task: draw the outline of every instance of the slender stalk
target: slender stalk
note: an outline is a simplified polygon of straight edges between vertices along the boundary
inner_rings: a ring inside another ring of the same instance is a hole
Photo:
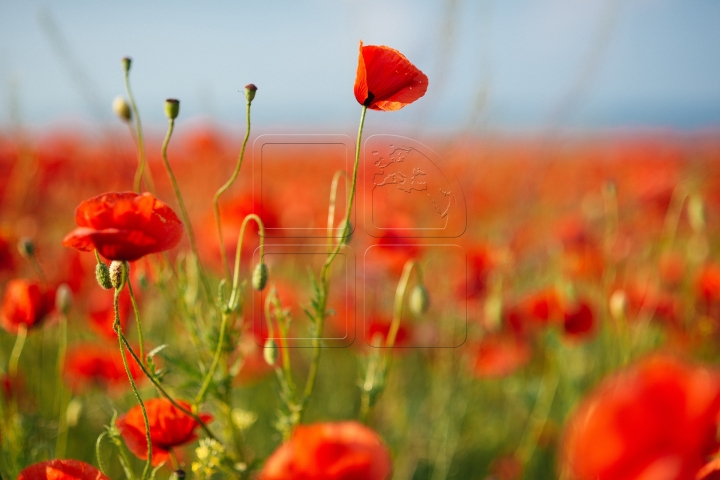
[[[238,177],[242,164],[247,143],[250,135],[251,125],[251,118],[250,114],[251,108],[251,102],[248,100],[246,110],[246,119],[247,125],[246,132],[236,166],[230,179],[222,186],[218,189],[214,196],[213,203],[215,219],[216,223],[223,266],[226,271],[226,278],[230,279],[230,269],[224,244],[222,232],[222,227],[219,206],[219,200],[221,195],[227,191]]]
[[[137,388],[128,364],[125,353],[123,341],[124,337],[120,321],[119,312],[119,296],[121,291],[118,287],[114,294],[114,316],[115,314],[114,328],[118,336],[120,350],[123,363],[133,391],[141,408],[143,416],[147,446],[147,457],[141,480],[147,479],[150,473],[152,466],[152,444],[150,432],[149,421],[144,403]],[[122,273],[126,276],[126,271]]]
[[[144,344],[142,328],[142,324],[140,320],[139,310],[131,283],[128,277],[127,284],[133,308],[136,321],[136,327],[138,336],[139,348],[139,355],[141,360],[144,365],[146,361],[144,353]],[[126,268],[130,269],[129,267],[126,262]]]
[[[357,138],[354,164],[350,191],[348,199],[342,232],[339,240],[328,256],[320,272],[320,297],[317,302],[316,317],[314,323],[314,333],[312,343],[313,354],[298,416],[298,422],[301,421],[313,391],[319,367],[320,351],[320,340],[323,331],[329,287],[327,276],[333,261],[342,247],[343,241],[349,233],[350,219],[357,183],[357,176],[361,147],[361,142],[367,108],[363,106],[362,108]]]
[[[101,451],[101,447],[102,441],[108,434],[107,430],[106,432],[101,433],[98,437],[96,441],[95,449],[96,459],[99,469],[103,474],[107,475],[107,470],[102,459]]]
[[[264,253],[264,226],[262,221],[256,214],[249,214],[244,219],[239,233],[236,250],[235,266],[231,296],[229,301],[229,305],[234,306],[239,299],[239,272],[241,260],[243,239],[245,230],[249,221],[254,220],[257,224],[259,228],[260,238],[260,255],[262,260]],[[203,401],[219,363],[225,339],[225,333],[227,326],[227,321],[230,313],[222,312],[221,317],[220,334],[218,342],[211,366],[206,375],[202,386],[195,400],[195,404],[198,405]]]
[[[194,234],[177,181],[168,160],[167,154],[167,150],[174,128],[174,119],[169,119],[168,131],[163,142],[161,152],[164,165],[172,184],[176,198],[177,199],[186,228],[192,251],[196,261],[199,275],[205,291],[208,300],[212,302],[213,296],[207,279],[201,265]]]
[[[56,458],[64,458],[67,443],[68,433],[66,405],[66,390],[62,381],[64,370],[67,347],[67,336],[68,332],[67,323],[67,315],[62,313],[59,320],[60,338],[60,344],[58,354],[58,382],[57,389],[59,397],[58,400],[59,406],[58,429],[58,436],[56,442]]]
[[[12,382],[15,382],[17,375],[19,359],[23,350],[27,337],[27,325],[23,324],[19,324],[18,330],[15,343],[12,349],[8,365],[8,373]]]
[[[328,253],[332,253],[333,243],[333,233],[335,220],[335,216],[337,192],[340,177],[345,177],[347,183],[347,174],[343,169],[335,172],[331,183],[331,187],[329,203],[327,226],[328,246]]]
[[[167,399],[174,406],[197,422],[207,435],[209,437],[217,441],[219,440],[217,438],[212,432],[204,421],[194,412],[184,407],[176,401],[147,369],[141,362],[139,358],[130,345],[125,336],[121,333],[121,338],[126,348],[146,376],[153,384],[161,395]]]
[[[34,271],[42,284],[46,284],[46,278],[43,270],[35,255],[34,254],[29,257],[29,262]]]
[[[385,348],[393,348],[402,317],[405,294],[408,286],[411,272],[416,263],[414,260],[408,260],[405,265],[400,280],[396,289],[396,293],[394,301],[393,317],[386,341]],[[419,277],[419,269],[416,269]]]
[[[133,119],[136,130],[135,135],[137,145],[138,161],[138,167],[134,179],[134,191],[140,192],[140,186],[141,178],[145,175],[146,186],[150,192],[155,192],[154,184],[150,170],[144,173],[144,169],[146,162],[146,155],[141,121],[136,103],[130,87],[129,76],[129,68],[124,71],[124,81],[126,90],[130,103],[133,115]]]

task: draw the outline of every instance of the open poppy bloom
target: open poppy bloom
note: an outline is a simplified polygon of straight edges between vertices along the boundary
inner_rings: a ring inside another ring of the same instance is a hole
[[[39,325],[54,306],[54,291],[52,294],[44,292],[38,284],[25,280],[17,279],[11,281],[7,284],[0,309],[0,324],[8,332],[16,334],[22,324],[28,329]]]
[[[63,245],[82,251],[91,251],[95,249],[107,259],[133,261],[149,254],[169,250],[178,244],[182,236],[183,224],[171,208],[148,193],[139,194],[132,192],[123,193],[108,193],[83,201],[76,209],[75,219],[78,226],[63,239]]]
[[[260,476],[261,480],[309,479],[318,480],[385,480],[389,478],[392,470],[391,459],[388,449],[374,431],[355,421],[333,423],[320,423],[306,426],[301,425],[296,428],[291,439],[279,447],[267,460]]]
[[[615,375],[603,382],[599,388],[586,399],[570,420],[565,434],[563,449],[564,463],[570,478],[577,480],[673,480],[707,478],[701,470],[717,447],[716,435],[720,408],[720,375],[701,367],[692,366],[669,357],[650,357],[627,371]]]
[[[171,449],[192,442],[198,438],[194,431],[200,424],[176,407],[168,400],[164,398],[157,398],[144,401],[149,423],[153,456],[152,461],[153,467],[169,460]],[[142,460],[147,459],[147,446],[144,421],[142,411],[138,404],[117,420],[117,426],[129,450]],[[179,399],[177,403],[188,410],[192,409],[190,403]],[[213,418],[207,414],[200,414],[201,421],[208,422]]]
[[[110,480],[109,478],[94,467],[86,463],[76,460],[61,460],[57,459],[37,463],[25,468],[19,475],[17,480]]]
[[[364,46],[361,40],[357,72],[354,88],[355,97],[360,104],[374,110],[393,111],[398,110],[422,97],[428,88],[428,78],[402,54],[396,50],[386,46]]]

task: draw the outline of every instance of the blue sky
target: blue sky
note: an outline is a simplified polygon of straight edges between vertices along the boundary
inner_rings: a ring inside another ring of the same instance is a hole
[[[41,127],[83,118],[90,126],[114,122],[110,109],[113,97],[124,92],[119,58],[128,55],[133,58],[132,83],[145,121],[158,126],[163,120],[162,104],[166,97],[180,98],[183,119],[208,116],[224,123],[240,123],[243,113],[242,87],[251,81],[259,86],[253,118],[260,125],[293,126],[301,131],[322,128],[353,128],[360,111],[352,93],[359,39],[368,44],[384,44],[397,48],[427,74],[431,82],[425,99],[397,113],[376,113],[377,124],[410,126],[414,128],[535,130],[552,127],[585,129],[639,127],[655,127],[688,130],[718,127],[720,118],[720,2],[712,0],[451,0],[221,1],[195,2],[5,1],[0,1],[0,125],[8,125],[12,102],[16,104],[24,122]],[[62,42],[50,35],[41,18],[50,18],[62,33]],[[74,68],[87,81],[79,83],[71,72]],[[70,61],[63,60],[58,51],[69,52]]]

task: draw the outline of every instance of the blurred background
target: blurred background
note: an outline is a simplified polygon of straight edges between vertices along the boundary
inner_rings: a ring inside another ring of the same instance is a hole
[[[243,117],[242,87],[251,81],[259,86],[254,121],[259,129],[353,131],[357,121],[357,105],[352,93],[359,39],[368,44],[385,44],[400,50],[430,77],[430,86],[424,101],[394,115],[375,114],[371,126],[416,132],[424,130],[479,133],[491,131],[532,132],[562,129],[620,129],[645,127],[690,130],[717,126],[720,120],[720,3],[710,0],[677,1],[667,0],[448,0],[256,2],[111,2],[0,1],[0,127],[16,122],[39,127],[66,125],[70,120],[90,130],[115,122],[109,106],[115,96],[124,93],[120,57],[133,57],[133,87],[146,123],[164,126],[163,99],[173,96],[182,100],[182,119],[211,117],[214,121],[239,124]]]

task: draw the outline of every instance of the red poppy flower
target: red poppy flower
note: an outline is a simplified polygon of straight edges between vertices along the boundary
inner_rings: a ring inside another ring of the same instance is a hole
[[[603,382],[599,388],[587,398],[569,421],[563,444],[563,460],[571,479],[579,480],[638,480],[642,479],[667,480],[694,479],[717,447],[716,434],[720,409],[720,375],[667,357],[651,357],[627,371],[617,374]]]
[[[28,328],[38,326],[54,306],[54,293],[44,292],[38,284],[24,280],[17,279],[8,282],[0,309],[0,324],[7,331],[14,334],[18,332],[20,325],[24,325]]]
[[[584,338],[593,333],[595,326],[595,319],[593,311],[588,301],[584,300],[580,300],[573,304],[567,305],[565,309],[563,327],[566,334],[574,338],[579,339]]]
[[[149,422],[153,456],[153,467],[169,460],[170,449],[192,442],[197,439],[195,430],[199,425],[193,418],[184,413],[165,398],[156,398],[144,402]],[[140,406],[136,405],[117,420],[117,426],[129,450],[141,459],[147,459],[147,447],[143,415]],[[176,402],[190,411],[191,406],[189,402],[181,400]],[[200,414],[200,418],[205,422],[211,421],[212,417],[206,414]]]
[[[385,480],[389,478],[392,468],[389,450],[383,443],[378,434],[358,422],[347,421],[335,423],[321,423],[305,426],[298,426],[290,440],[279,447],[267,460],[260,476],[260,480],[284,480],[288,479],[303,480]]]
[[[51,460],[37,463],[25,468],[19,475],[17,480],[110,480],[108,477],[89,464],[75,460]]]
[[[506,334],[498,334],[484,337],[477,348],[477,352],[474,358],[472,367],[474,372],[478,377],[485,378],[500,378],[511,374],[528,363],[532,356],[532,351],[528,343],[512,335]]]
[[[64,372],[66,379],[74,391],[95,385],[112,390],[129,385],[123,361],[117,349],[109,349],[104,347],[87,344],[85,345],[77,345],[68,351]],[[140,368],[134,360],[126,353],[131,374],[136,381],[143,377]]]
[[[148,193],[139,194],[132,192],[108,193],[83,201],[76,210],[75,219],[78,227],[64,238],[62,245],[84,251],[90,251],[97,249],[101,255],[110,260],[135,260],[147,254],[160,252],[171,249],[179,243],[183,229],[182,223],[172,209]]]
[[[354,88],[355,97],[360,104],[374,110],[393,111],[398,110],[422,97],[426,92],[429,79],[402,54],[396,50],[385,46],[364,46],[361,40],[357,72]]]

